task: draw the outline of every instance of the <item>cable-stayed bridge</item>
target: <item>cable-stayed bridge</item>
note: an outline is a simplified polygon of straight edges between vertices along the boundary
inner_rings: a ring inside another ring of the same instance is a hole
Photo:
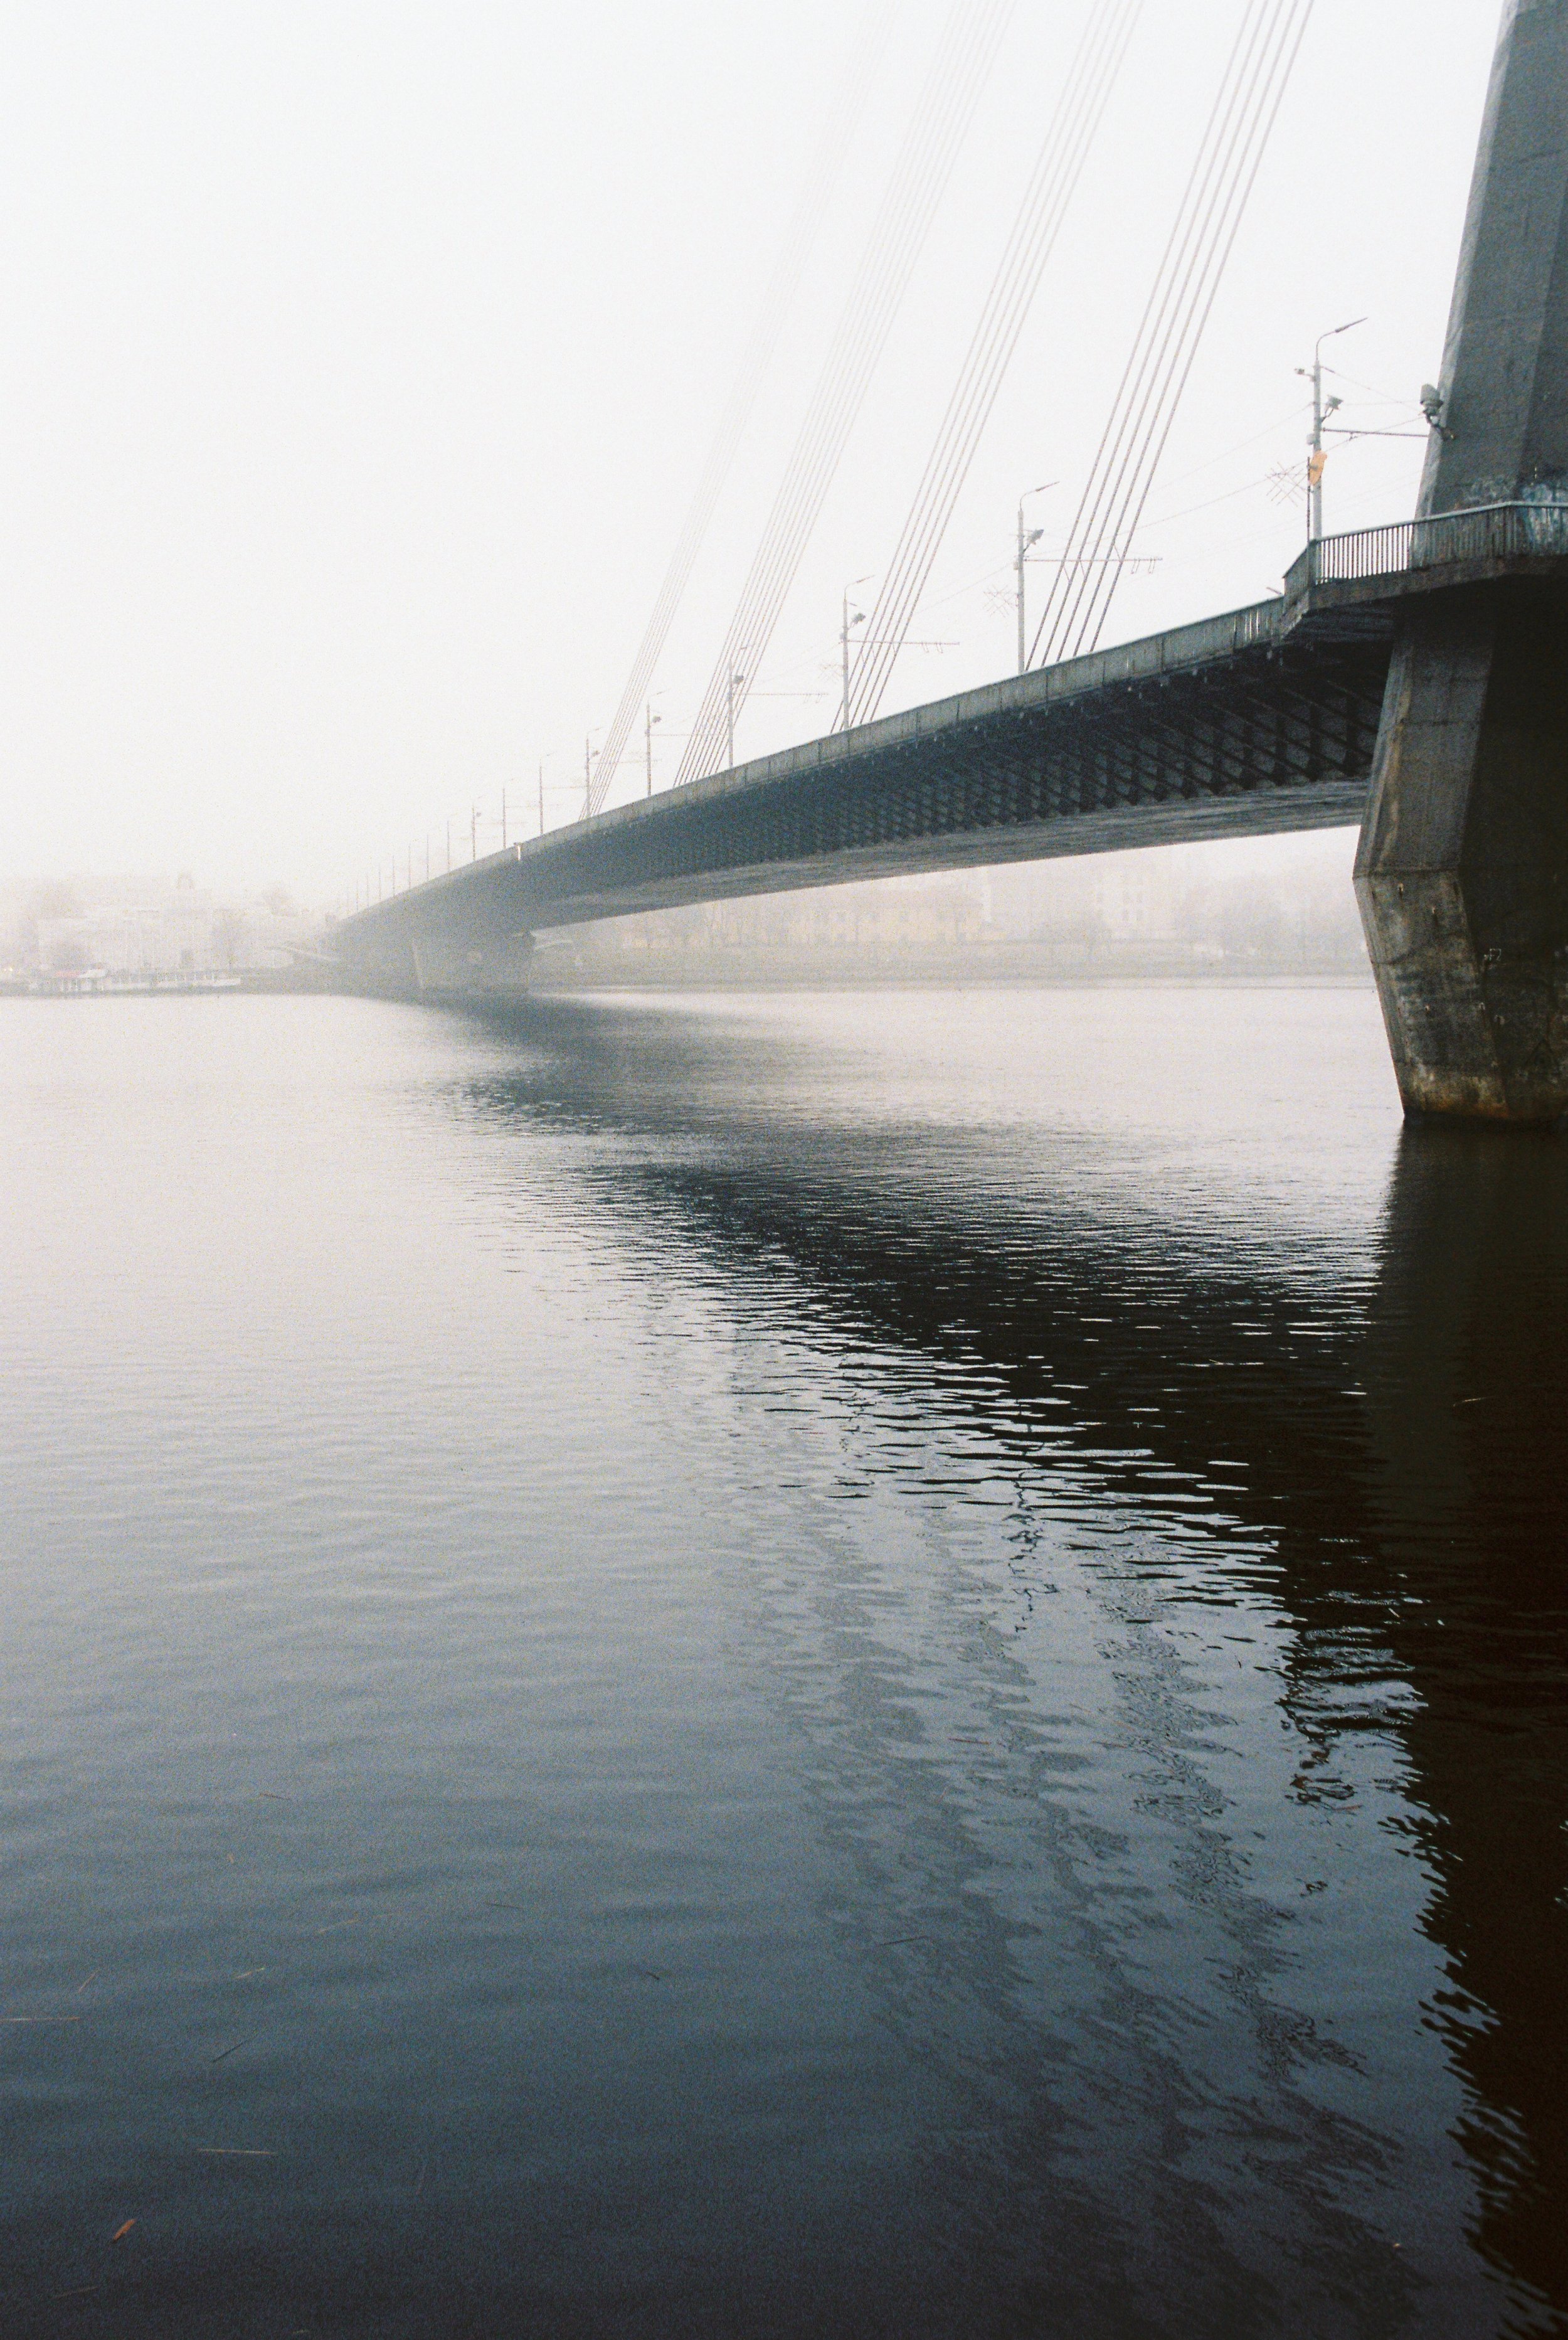
[[[1358,892],[1406,1109],[1537,1124],[1568,1115],[1568,0],[1508,0],[1487,103],[1417,518],[1309,544],[1275,600],[1109,650],[1094,651],[733,768],[493,855],[341,922],[332,940],[343,980],[365,987],[468,996],[517,988],[537,929],[678,904],[885,875],[1359,822]],[[1113,461],[1147,461],[1147,432]]]

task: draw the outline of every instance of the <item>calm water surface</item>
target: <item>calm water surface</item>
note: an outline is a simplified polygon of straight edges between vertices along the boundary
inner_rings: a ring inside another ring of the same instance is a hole
[[[510,1023],[389,1004],[286,998],[0,1003],[6,1217],[5,1626],[2,2322],[15,2335],[1532,2335],[1568,2330],[1568,1145],[1401,1130],[1371,993],[1153,989],[537,1002]]]

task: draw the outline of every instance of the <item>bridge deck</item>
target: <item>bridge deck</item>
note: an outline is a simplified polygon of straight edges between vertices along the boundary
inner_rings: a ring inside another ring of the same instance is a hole
[[[405,972],[422,944],[465,944],[476,964],[509,937],[539,928],[691,902],[914,872],[1359,822],[1364,809],[1400,600],[1568,567],[1568,508],[1514,504],[1325,540],[1307,548],[1277,599],[1050,668],[1026,673],[772,755],[546,835],[409,890],[336,928],[335,950],[370,971]]]

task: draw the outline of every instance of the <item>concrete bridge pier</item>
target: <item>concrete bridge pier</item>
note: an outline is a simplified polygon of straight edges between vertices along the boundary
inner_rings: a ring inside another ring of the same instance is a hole
[[[514,996],[527,989],[535,937],[527,930],[501,935],[490,933],[444,933],[439,929],[417,928],[409,936],[409,949],[414,989],[421,996]]]
[[[349,948],[340,951],[338,963],[345,989],[396,998],[513,998],[527,991],[535,937],[527,929],[498,930],[492,926],[443,925],[438,917],[416,916],[403,909],[403,897],[373,924],[361,920]]]
[[[1560,584],[1521,579],[1407,604],[1390,673],[1356,878],[1358,896],[1405,1111],[1539,1125],[1568,1115],[1568,596]],[[1515,500],[1568,502],[1568,0],[1508,0],[1494,64],[1439,386],[1445,401],[1422,485],[1420,517]]]

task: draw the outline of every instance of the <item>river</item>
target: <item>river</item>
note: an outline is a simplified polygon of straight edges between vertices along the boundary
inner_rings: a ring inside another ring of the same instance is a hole
[[[1402,1127],[1371,990],[1202,987],[547,999],[505,1016],[308,996],[0,1002],[5,1252],[4,1978],[1,2302],[10,2335],[786,2340],[1541,2335],[1568,2331],[1568,1141]]]

